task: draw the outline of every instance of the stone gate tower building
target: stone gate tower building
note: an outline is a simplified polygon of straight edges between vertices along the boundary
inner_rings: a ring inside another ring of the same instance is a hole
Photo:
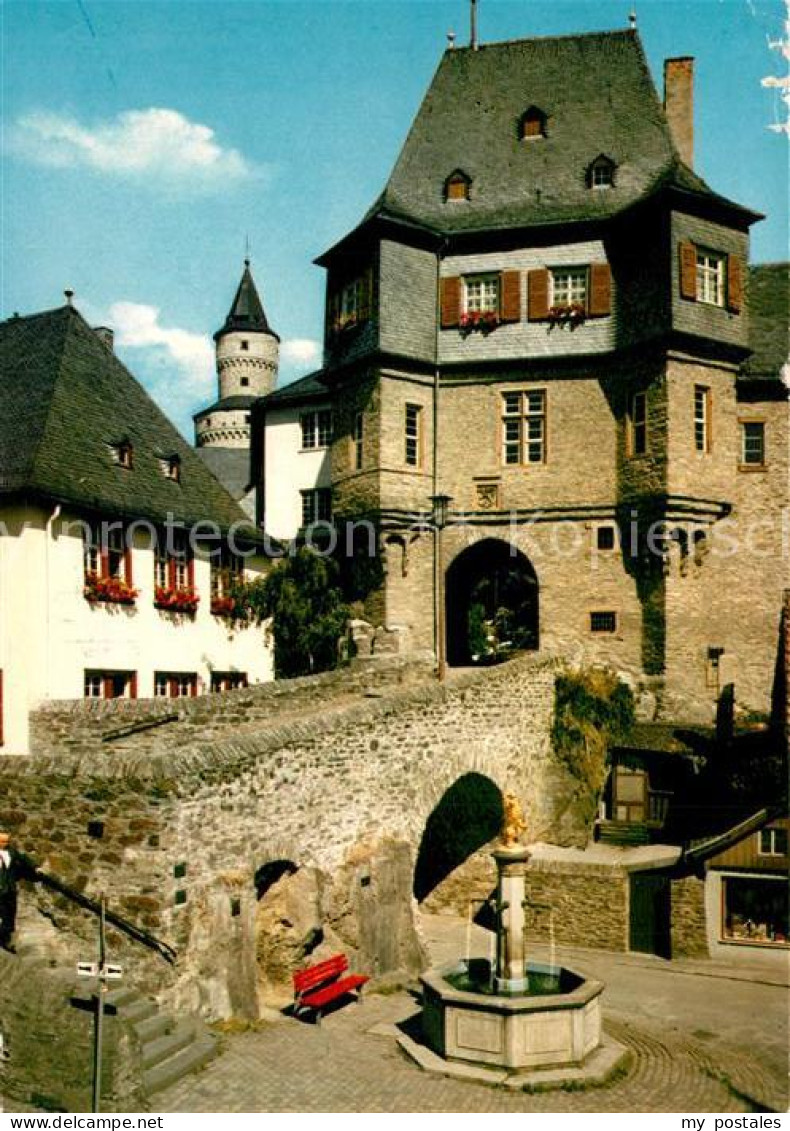
[[[195,443],[201,457],[222,484],[253,518],[255,514],[254,490],[250,490],[250,470],[251,406],[256,399],[270,393],[276,385],[279,361],[279,337],[270,327],[250,269],[250,259],[245,259],[243,274],[224,325],[214,334],[218,383],[218,400],[195,415]]]

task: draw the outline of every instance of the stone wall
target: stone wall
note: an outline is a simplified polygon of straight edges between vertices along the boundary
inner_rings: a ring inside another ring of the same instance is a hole
[[[351,696],[341,674],[291,682],[292,699],[283,684],[186,704],[178,743],[152,747],[149,731],[127,737],[122,744],[90,742],[84,722],[93,712],[73,708],[77,738],[58,753],[0,760],[1,821],[14,829],[17,843],[44,867],[88,894],[107,893],[111,906],[174,945],[181,957],[175,971],[112,931],[110,952],[120,959],[134,955],[138,985],[149,990],[164,983],[171,1003],[213,1016],[256,1011],[255,947],[256,873],[265,863],[282,859],[321,872],[326,920],[353,957],[359,955],[369,973],[389,974],[393,960],[417,967],[410,880],[427,819],[447,789],[471,771],[521,796],[528,822],[562,844],[584,842],[577,785],[554,760],[549,739],[557,664],[553,660],[525,658],[493,670],[457,676],[451,685],[429,683],[392,689],[376,697]],[[63,960],[79,957],[95,926],[88,915],[37,889],[38,910],[62,928]],[[194,713],[213,708],[223,717],[222,737],[210,739]],[[246,702],[251,712],[266,704],[272,711],[269,726],[259,720],[247,729],[235,713]],[[127,703],[115,709],[95,708],[96,719],[115,722],[144,706]],[[62,728],[66,708],[51,707],[41,715]]]
[[[705,905],[705,886],[704,879],[692,875],[671,880],[671,951],[673,957],[708,957],[708,950]]]

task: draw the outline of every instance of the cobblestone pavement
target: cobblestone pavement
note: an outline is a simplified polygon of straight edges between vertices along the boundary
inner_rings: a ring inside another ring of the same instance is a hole
[[[160,1111],[305,1112],[736,1112],[787,1109],[787,991],[780,976],[726,969],[709,964],[666,963],[649,957],[573,951],[558,954],[560,959],[605,980],[604,1013],[606,1031],[632,1050],[633,1061],[626,1075],[603,1087],[577,1092],[553,1091],[534,1095],[426,1074],[401,1053],[393,1037],[370,1032],[384,1024],[401,1022],[419,1009],[410,994],[368,995],[360,1006],[350,1006],[327,1016],[320,1028],[285,1018],[255,1031],[225,1039],[222,1054],[201,1073],[179,1083],[153,1100]],[[465,935],[465,923],[449,917],[425,917],[421,926],[434,963],[459,954]],[[484,954],[488,939],[474,929],[473,950]]]
[[[369,1029],[384,1022],[395,1022],[415,1012],[415,1003],[406,993],[385,997],[370,995],[360,1006],[350,1006],[327,1017],[320,1027],[288,1019],[227,1040],[223,1054],[198,1075],[182,1081],[154,1100],[158,1112],[276,1112],[740,1112],[754,1110],[754,1106],[715,1075],[721,1069],[700,1046],[620,1022],[608,1022],[607,1030],[632,1050],[634,1061],[626,1077],[606,1086],[581,1092],[556,1091],[530,1095],[495,1087],[429,1075],[405,1058],[392,1037],[370,1034]],[[743,1064],[744,1058],[734,1051],[732,1068],[739,1059],[742,1076],[758,1079],[764,1075],[757,1064]]]

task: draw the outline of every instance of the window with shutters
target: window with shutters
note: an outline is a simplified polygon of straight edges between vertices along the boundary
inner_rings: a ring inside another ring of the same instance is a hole
[[[126,604],[133,604],[138,593],[132,586],[132,550],[127,544],[127,530],[121,522],[96,520],[84,524],[83,531],[84,578],[84,597],[91,602],[102,602]]]
[[[700,386],[695,386],[694,393],[694,434],[695,448],[698,452],[705,453],[711,451],[711,433],[710,406],[711,392],[708,387]]]
[[[136,698],[137,694],[136,681],[136,673],[131,671],[114,671],[85,669],[84,674],[84,694],[85,698],[99,699]]]
[[[197,696],[197,674],[181,672],[154,672],[154,697],[180,698]]]
[[[422,406],[408,403],[405,407],[404,459],[407,466],[420,467],[422,462]]]
[[[156,607],[172,612],[195,613],[200,600],[194,586],[194,558],[187,534],[182,531],[173,531],[171,536],[161,535],[157,542],[154,557],[154,603]]]
[[[464,314],[483,313],[498,313],[499,308],[500,280],[498,273],[489,275],[467,276],[464,280]]]
[[[544,463],[546,459],[546,391],[538,389],[503,393],[502,398],[502,447],[503,463],[507,465],[520,465]]]
[[[681,297],[686,300],[726,309],[732,313],[740,313],[743,305],[743,262],[740,256],[699,246],[689,241],[679,243],[679,284]]]
[[[333,435],[332,416],[331,410],[318,410],[300,414],[300,424],[302,436],[302,450],[312,450],[329,447],[332,442]]]
[[[246,672],[238,671],[215,671],[211,672],[211,678],[210,689],[212,693],[217,693],[224,692],[246,688],[248,685],[248,676]]]
[[[765,423],[761,421],[742,421],[740,425],[741,439],[740,463],[743,468],[761,468],[765,466]]]
[[[245,578],[243,557],[233,552],[227,545],[214,550],[211,557],[210,576],[210,585],[211,611],[214,616],[231,616],[235,610],[236,600],[234,594],[244,583]]]
[[[646,453],[648,446],[647,405],[647,396],[645,391],[632,393],[629,404],[628,419],[628,437],[627,448],[629,456],[638,456]]]
[[[327,307],[327,327],[330,335],[335,335],[365,323],[370,318],[371,308],[371,295],[373,280],[371,269],[332,285],[329,293]]]
[[[725,257],[720,254],[698,248],[696,252],[696,297],[697,301],[719,306],[724,306],[724,291]]]

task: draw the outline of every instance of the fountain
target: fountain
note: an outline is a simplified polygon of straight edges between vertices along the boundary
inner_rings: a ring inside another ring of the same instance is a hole
[[[426,1069],[501,1082],[505,1080],[517,1086],[557,1086],[576,1081],[601,1082],[621,1063],[626,1050],[602,1034],[600,1000],[604,984],[555,963],[553,915],[550,919],[551,950],[549,964],[527,962],[525,931],[525,880],[529,851],[519,840],[526,827],[517,797],[505,794],[503,829],[493,855],[497,869],[497,887],[491,903],[495,922],[494,944],[489,958],[470,958],[467,932],[467,957],[452,967],[430,970],[420,977],[423,989],[422,1045],[405,1036],[399,1043]]]

